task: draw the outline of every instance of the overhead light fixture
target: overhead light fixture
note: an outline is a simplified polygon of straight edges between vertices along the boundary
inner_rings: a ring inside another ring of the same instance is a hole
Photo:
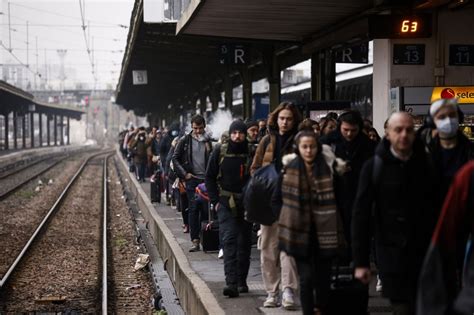
[[[451,1],[448,6],[449,9],[456,9],[469,3],[469,0],[454,0],[456,1]]]

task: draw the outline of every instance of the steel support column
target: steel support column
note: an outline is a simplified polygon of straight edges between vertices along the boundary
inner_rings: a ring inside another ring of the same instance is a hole
[[[42,147],[43,145],[43,134],[42,136],[43,127],[42,114],[41,112],[37,114],[40,116],[38,116],[39,134],[39,147]]]
[[[212,111],[213,113],[217,111],[218,109],[219,102],[221,99],[220,91],[219,90],[217,86],[215,86],[211,88],[210,93],[210,99],[212,106]]]
[[[31,140],[30,147],[33,148],[34,148],[35,144],[34,143],[34,114],[32,111],[30,114],[30,142]]]
[[[22,148],[25,149],[26,147],[26,113],[24,113],[22,117]]]
[[[322,99],[321,96],[321,60],[322,56],[319,52],[317,53],[313,53],[311,56],[311,100],[314,101],[318,101]]]
[[[199,96],[200,106],[200,111],[202,116],[206,118],[207,104],[207,96],[204,94],[203,94]]]
[[[57,115],[55,114],[53,115],[54,119],[54,146],[57,146],[58,142],[57,144]]]
[[[233,98],[233,90],[232,79],[228,74],[227,76],[226,74],[224,83],[225,101],[225,109],[229,110],[232,108]]]
[[[251,70],[246,67],[244,67],[240,72],[243,88],[243,108],[242,115],[244,120],[252,117],[252,81]]]
[[[47,135],[47,146],[50,146],[50,134],[51,136],[50,129],[50,125],[51,119],[50,120],[51,116],[48,114],[47,113],[46,119]]]
[[[60,145],[63,146],[64,144],[64,118],[61,114],[60,119]]]
[[[281,88],[280,67],[278,57],[275,53],[275,50],[272,48],[265,52],[265,59],[267,74],[267,79],[269,83],[269,101],[270,106],[269,111],[272,112],[280,104],[281,94]]]
[[[15,110],[13,113],[13,135],[14,145],[14,149],[18,149],[17,135],[18,127],[18,118],[17,113]]]
[[[9,137],[8,139],[9,133],[9,113],[7,113],[4,115],[5,129],[4,138],[5,140],[4,145],[4,149],[7,150],[9,149]]]
[[[66,131],[67,135],[67,145],[70,145],[70,118],[71,117],[67,116],[67,127]]]

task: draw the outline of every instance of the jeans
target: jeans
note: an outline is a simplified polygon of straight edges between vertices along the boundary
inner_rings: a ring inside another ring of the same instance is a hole
[[[189,223],[188,201],[186,194],[181,194],[181,193],[178,188],[174,189],[173,188],[173,193],[176,203],[178,209],[181,213],[182,214],[183,224],[188,225]]]
[[[142,180],[143,181],[145,177],[146,165],[146,161],[145,161],[141,163],[135,163],[136,171],[136,175],[138,180]]]
[[[203,182],[203,180],[193,178],[185,182],[186,188],[186,192],[188,201],[189,223],[191,241],[192,240],[200,239],[201,219],[201,215],[200,210],[196,206],[195,190],[197,186]]]
[[[219,204],[218,212],[219,228],[222,234],[224,257],[224,268],[226,280],[226,284],[230,286],[241,286],[246,285],[246,281],[248,274],[250,264],[251,242],[252,224],[244,220],[243,217],[237,217],[233,216],[231,210],[221,204]]]

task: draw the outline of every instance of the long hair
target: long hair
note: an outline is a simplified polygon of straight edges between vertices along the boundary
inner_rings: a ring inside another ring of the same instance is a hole
[[[283,102],[279,104],[279,105],[274,111],[270,113],[268,120],[268,125],[271,131],[277,131],[279,130],[278,125],[278,116],[281,111],[286,109],[287,110],[291,111],[293,115],[293,123],[292,132],[296,132],[298,130],[298,126],[301,121],[302,120],[301,115],[298,109],[293,103],[289,102]]]

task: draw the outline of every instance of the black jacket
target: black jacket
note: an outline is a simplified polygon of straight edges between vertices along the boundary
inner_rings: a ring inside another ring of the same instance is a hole
[[[251,158],[252,152],[249,152],[249,146],[247,141],[240,144],[236,144],[229,141],[228,145],[227,154],[233,154],[246,155],[246,157],[241,156],[235,157],[225,157],[220,165],[221,151],[221,145],[217,146],[212,152],[207,168],[205,181],[211,203],[215,204],[218,202],[224,203],[225,207],[229,207],[228,202],[228,197],[221,196],[220,193],[219,187],[226,191],[241,194],[244,186],[247,182],[250,176],[249,169],[251,162]]]
[[[404,162],[394,157],[390,150],[390,143],[385,138],[377,148],[376,155],[379,159],[380,163],[378,167],[374,167],[375,158],[370,159],[364,166],[362,170],[356,199],[354,205],[352,223],[352,246],[354,262],[356,267],[369,267],[369,255],[371,244],[371,231],[375,231],[375,249],[377,266],[382,280],[384,295],[388,298],[405,301],[414,301],[418,278],[422,263],[425,254],[439,213],[440,203],[436,198],[438,194],[438,186],[434,174],[433,168],[425,152],[421,141],[416,141],[413,156],[409,161]],[[375,169],[376,175],[372,176]]]
[[[350,171],[341,176],[335,176],[335,187],[338,207],[341,211],[346,239],[350,242],[352,209],[359,182],[360,173],[365,162],[373,156],[375,150],[376,144],[367,137],[363,132],[359,132],[359,134],[352,142],[347,143],[338,129],[321,138],[321,143],[330,146],[337,157],[342,159],[347,162],[350,167]]]
[[[193,173],[192,154],[192,137],[191,132],[182,137],[177,144],[174,152],[172,158],[173,163],[175,172],[180,179],[185,179],[186,173]],[[211,141],[207,139],[206,144],[205,163],[207,165],[212,148]]]
[[[437,175],[441,185],[441,195],[444,197],[447,193],[453,179],[458,170],[470,160],[474,159],[474,146],[464,134],[460,131],[457,133],[458,143],[448,161],[443,161],[443,150],[441,146],[439,136],[431,137],[430,138],[431,130],[429,129],[422,138],[425,143],[425,149],[429,152],[436,170]]]
[[[167,132],[169,133],[164,134],[161,141],[159,150],[159,154],[163,162],[165,160],[171,148],[171,144],[174,138],[171,134],[172,130],[171,130]]]

